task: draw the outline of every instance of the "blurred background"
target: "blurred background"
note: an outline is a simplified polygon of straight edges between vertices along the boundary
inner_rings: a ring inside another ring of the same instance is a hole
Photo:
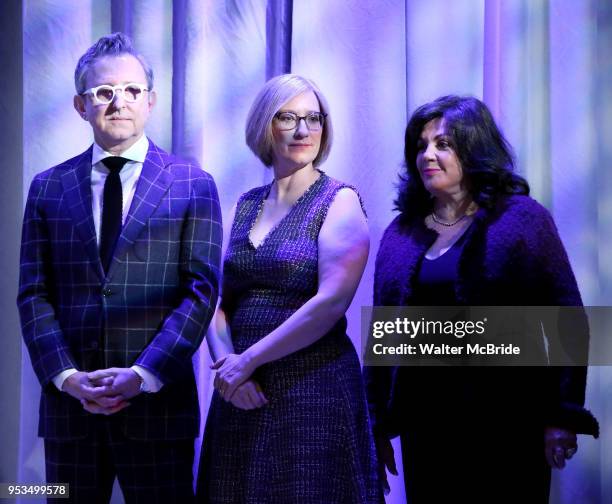
[[[469,94],[485,100],[515,149],[520,172],[530,181],[533,196],[552,212],[574,269],[586,305],[612,306],[612,2],[608,0],[7,0],[0,3],[0,111],[3,119],[0,147],[3,157],[0,191],[0,286],[0,329],[4,339],[0,355],[2,428],[0,434],[0,482],[44,482],[42,442],[37,437],[39,387],[22,344],[15,303],[22,208],[33,175],[83,151],[92,141],[91,129],[72,109],[74,67],[79,57],[97,38],[112,31],[125,31],[153,66],[158,102],[146,132],[162,148],[197,161],[216,178],[225,215],[243,191],[270,181],[270,172],[251,154],[244,141],[244,124],[252,99],[267,78],[290,71],[314,79],[328,99],[336,131],[331,156],[322,167],[329,175],[352,183],[361,191],[368,214],[372,241],[370,261],[349,314],[349,333],[359,348],[360,307],[371,304],[374,259],[382,232],[392,218],[395,186],[402,161],[404,127],[414,108],[443,94]],[[579,438],[580,451],[563,472],[554,474],[551,503],[612,504],[612,366],[590,368],[586,404],[601,421],[601,439]],[[207,350],[203,347],[194,360],[198,369],[203,419],[211,393]],[[402,477],[391,477],[392,491],[387,503],[405,502]],[[119,490],[112,501],[123,502]]]

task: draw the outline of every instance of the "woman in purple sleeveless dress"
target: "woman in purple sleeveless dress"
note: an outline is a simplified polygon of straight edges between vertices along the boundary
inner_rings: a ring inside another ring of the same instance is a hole
[[[236,205],[224,265],[223,295],[207,338],[216,368],[215,389],[206,425],[198,481],[198,500],[213,503],[293,504],[380,503],[382,499],[359,362],[354,348],[346,333],[345,313],[354,295],[367,260],[369,241],[364,211],[355,189],[330,177],[317,169],[330,152],[332,129],[326,101],[313,82],[290,73],[268,81],[257,97],[248,116],[246,133],[248,146],[274,173],[274,182],[243,194]]]

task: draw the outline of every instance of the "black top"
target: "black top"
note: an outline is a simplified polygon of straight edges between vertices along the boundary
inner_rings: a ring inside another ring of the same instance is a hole
[[[441,306],[454,306],[458,304],[455,292],[455,285],[457,280],[458,262],[466,240],[467,229],[452,246],[443,254],[435,259],[424,258],[417,273],[416,280],[414,287],[415,291],[415,306],[428,306],[432,305]]]

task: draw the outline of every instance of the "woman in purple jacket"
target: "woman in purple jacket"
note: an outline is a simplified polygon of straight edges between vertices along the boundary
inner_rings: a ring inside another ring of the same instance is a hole
[[[405,168],[395,206],[400,212],[384,233],[376,261],[374,306],[582,306],[582,302],[568,258],[549,212],[529,196],[529,184],[514,172],[513,152],[484,104],[473,97],[444,96],[417,109],[408,123],[405,136]],[[376,438],[381,477],[386,484],[386,469],[396,474],[391,438],[400,434],[407,501],[413,503],[448,502],[548,502],[551,467],[561,469],[577,451],[577,432],[598,436],[598,421],[583,407],[586,382],[586,367],[487,367],[403,367],[365,367],[368,400]]]

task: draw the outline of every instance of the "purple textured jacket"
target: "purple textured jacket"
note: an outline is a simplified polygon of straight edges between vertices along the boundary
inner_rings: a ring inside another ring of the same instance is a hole
[[[582,306],[582,301],[572,269],[552,218],[545,208],[530,197],[514,195],[500,198],[493,210],[480,209],[467,232],[466,241],[459,260],[455,294],[458,304],[476,306]],[[552,367],[548,368],[497,368],[475,369],[479,382],[486,382],[490,389],[498,384],[500,390],[511,390],[514,403],[508,407],[517,412],[537,404],[538,422],[563,427],[582,433],[598,436],[598,424],[592,414],[583,407],[586,383],[586,367]],[[400,213],[386,230],[381,241],[375,267],[374,306],[408,306],[414,303],[414,284],[423,256],[436,239],[437,233],[424,225],[422,216],[412,218]],[[375,431],[395,436],[402,428],[401,422],[412,407],[417,410],[420,405],[412,404],[410,387],[419,387],[418,383],[398,379],[398,368],[382,367],[366,367],[364,371],[371,417]]]

